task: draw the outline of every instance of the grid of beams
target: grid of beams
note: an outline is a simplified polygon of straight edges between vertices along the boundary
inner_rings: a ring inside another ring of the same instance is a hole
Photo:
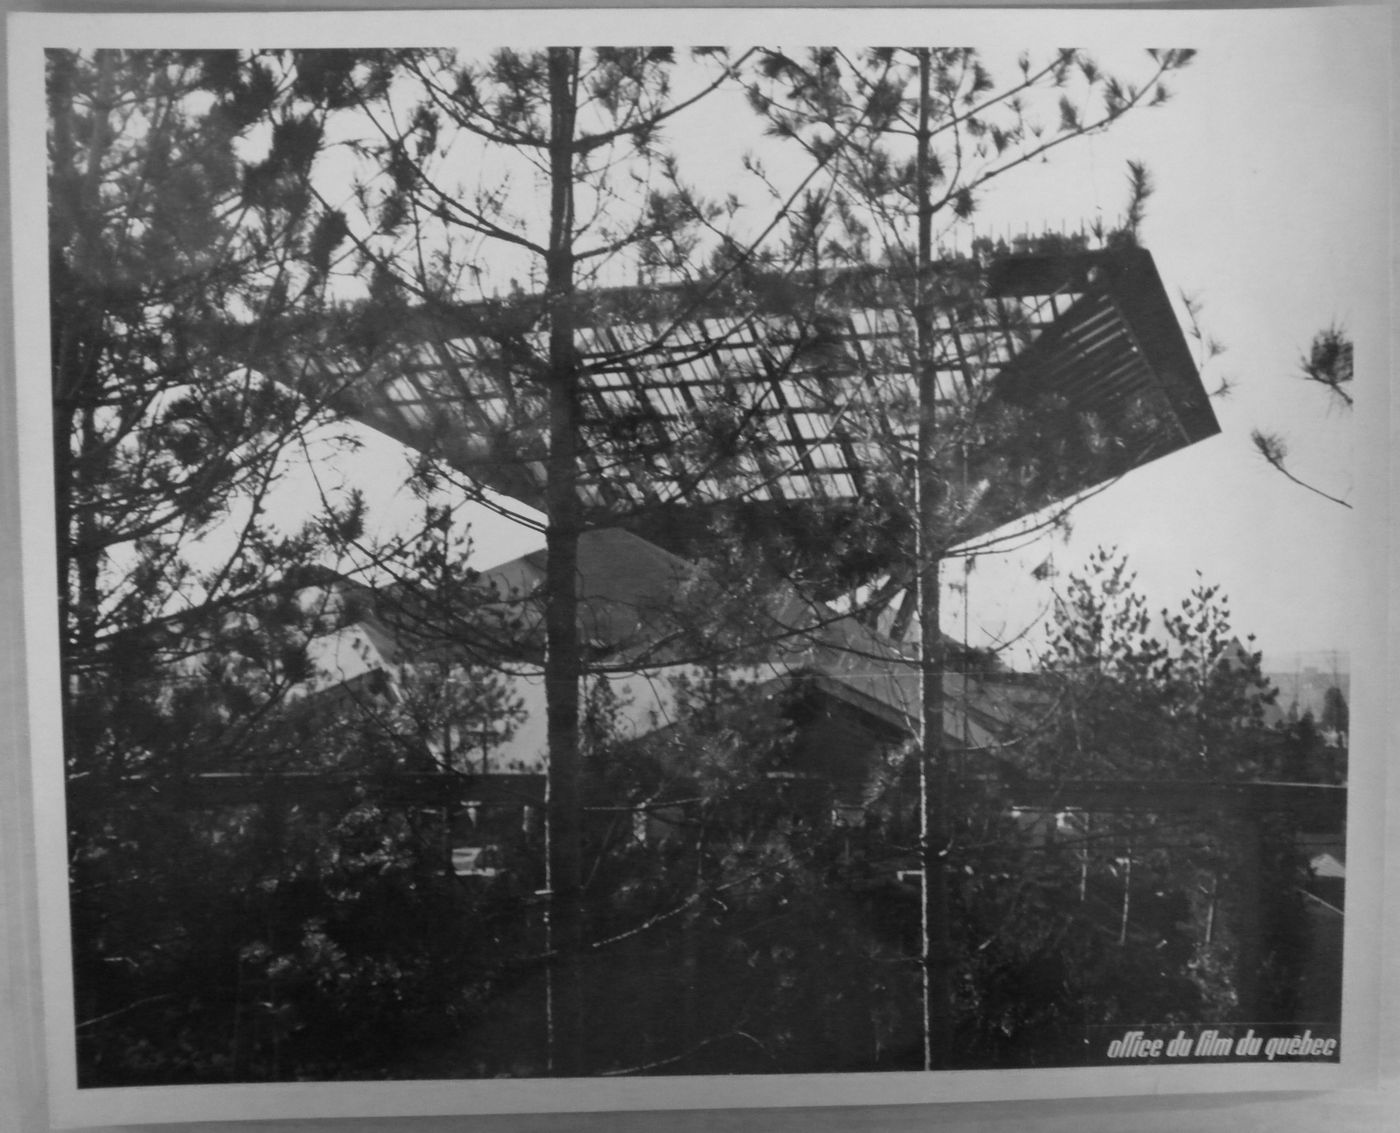
[[[742,499],[757,503],[860,496],[867,474],[913,443],[912,319],[888,280],[871,275],[876,284],[831,311],[734,313],[681,304],[613,304],[614,315],[595,315],[578,334],[583,499],[587,505],[615,509]],[[937,397],[950,423],[997,403],[1034,405],[1045,396],[1104,419],[1123,453],[1115,466],[1084,474],[1101,480],[1219,431],[1150,256],[1139,248],[1052,256],[1010,256],[989,265],[976,298],[961,298],[936,316]],[[502,331],[476,310],[424,321],[365,366],[321,358],[324,376],[351,384],[356,416],[411,446],[440,455],[484,484],[534,507],[543,505],[545,444],[545,328],[539,312]],[[1027,514],[1056,501],[1032,496],[1023,503]],[[1133,444],[1125,446],[1123,422],[1139,421]]]

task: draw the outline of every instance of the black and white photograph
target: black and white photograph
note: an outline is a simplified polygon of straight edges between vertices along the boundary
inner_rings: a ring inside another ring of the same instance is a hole
[[[237,1101],[296,1083],[298,1115],[706,1105],[706,1090],[757,1105],[954,1097],[1251,1089],[1336,1080],[1373,1040],[1385,651],[1387,11],[1339,8],[1184,13],[688,12],[347,13],[315,16],[33,17],[10,25],[20,473],[29,721],[50,1093],[71,1124],[243,1113]]]

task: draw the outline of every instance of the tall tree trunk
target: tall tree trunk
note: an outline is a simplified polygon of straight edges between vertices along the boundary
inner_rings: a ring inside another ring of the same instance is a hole
[[[952,996],[947,874],[949,773],[943,726],[945,654],[940,626],[940,521],[942,486],[935,456],[937,439],[937,373],[934,362],[934,321],[932,275],[931,131],[930,122],[931,53],[927,47],[919,50],[919,97],[916,163],[918,202],[914,316],[916,337],[919,413],[916,465],[916,568],[920,634],[919,665],[922,715],[920,733],[920,850],[922,874],[921,944],[925,1070],[941,1068],[949,1064],[952,1044]]]
[[[583,1073],[581,984],[579,970],[582,940],[579,685],[581,673],[577,570],[579,537],[577,383],[578,359],[575,342],[574,219],[574,140],[576,109],[577,48],[550,48],[551,133],[549,151],[551,186],[550,238],[546,265],[546,295],[549,339],[549,447],[546,490],[546,640],[545,677],[549,781],[549,876],[553,970],[553,1071],[567,1077]]]
[[[100,726],[93,704],[94,686],[91,674],[100,612],[102,554],[98,548],[97,515],[92,507],[94,454],[102,445],[95,419],[102,392],[99,368],[106,328],[91,292],[94,280],[103,274],[96,264],[104,237],[101,186],[103,165],[113,133],[109,116],[116,89],[115,62],[110,52],[96,53],[91,117],[85,134],[75,128],[75,109],[81,92],[72,61],[64,57],[50,72],[51,153],[49,246],[52,284],[61,301],[51,304],[51,320],[62,310],[67,318],[51,322],[53,437],[59,599],[65,686],[64,715],[65,747],[68,758],[85,773],[94,773]]]

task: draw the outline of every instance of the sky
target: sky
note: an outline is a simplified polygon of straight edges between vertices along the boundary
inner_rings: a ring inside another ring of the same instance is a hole
[[[1364,518],[1286,481],[1255,452],[1249,436],[1255,427],[1287,437],[1294,472],[1354,504],[1364,493],[1355,455],[1365,415],[1377,413],[1376,385],[1384,381],[1386,148],[1383,67],[1361,68],[1368,17],[1324,9],[1274,13],[1197,13],[1198,35],[1169,42],[1199,51],[1190,66],[1170,80],[1174,98],[1162,107],[1131,113],[1104,134],[1069,142],[1044,163],[1015,172],[989,189],[973,219],[977,233],[994,236],[1086,227],[1101,215],[1112,225],[1128,202],[1127,161],[1145,161],[1155,185],[1140,238],[1153,255],[1185,329],[1191,324],[1181,293],[1198,303],[1198,325],[1227,349],[1201,368],[1207,390],[1228,379],[1233,392],[1213,402],[1223,433],[1132,473],[1073,513],[1069,540],[1037,544],[1021,555],[979,557],[970,578],[967,618],[957,591],[948,591],[945,629],[986,645],[1019,636],[1052,597],[1027,574],[1050,554],[1060,576],[1078,569],[1096,546],[1117,546],[1128,555],[1153,608],[1177,603],[1201,576],[1230,596],[1240,637],[1253,633],[1269,667],[1287,668],[1300,653],[1348,649]],[[1336,322],[1358,337],[1358,406],[1349,414],[1297,377],[1299,359],[1316,332]],[[1140,73],[1150,38],[1098,33],[1081,42],[1107,68]],[[985,50],[994,75],[1012,74],[1018,43]],[[1034,627],[1007,656],[1027,664],[1041,637]],[[961,582],[963,570],[954,562],[945,569],[948,582]],[[730,132],[742,109],[736,106],[718,128]],[[1056,40],[1026,39],[1033,48]]]
[[[1170,84],[1175,95],[1166,106],[1131,113],[1105,134],[1077,140],[997,183],[982,200],[972,231],[994,237],[1088,226],[1101,216],[1112,224],[1127,203],[1126,161],[1145,161],[1155,184],[1142,234],[1170,294],[1194,297],[1203,330],[1228,348],[1202,370],[1207,389],[1228,379],[1233,393],[1214,403],[1223,433],[1137,471],[1074,511],[1071,535],[1012,556],[980,555],[967,581],[966,607],[956,586],[948,590],[945,630],[984,645],[1027,633],[1009,658],[1026,665],[1041,638],[1036,626],[1056,583],[1034,584],[1028,572],[1051,555],[1059,579],[1078,568],[1097,546],[1117,546],[1128,555],[1154,608],[1177,602],[1200,576],[1229,594],[1239,635],[1254,634],[1270,668],[1286,668],[1302,653],[1349,649],[1357,603],[1357,565],[1377,515],[1340,507],[1286,481],[1254,452],[1249,433],[1256,427],[1287,437],[1295,472],[1360,506],[1374,478],[1357,461],[1373,447],[1363,437],[1384,406],[1386,166],[1384,40],[1375,10],[1312,10],[1170,13],[1018,13],[1012,37],[985,12],[966,26],[938,17],[951,42],[990,42],[985,56],[995,76],[1012,76],[1021,46],[1040,52],[1061,41],[1082,44],[1107,68],[1141,72],[1148,44],[1193,46],[1199,54]],[[373,528],[398,531],[417,507],[400,487],[409,457],[394,443],[363,428],[360,454],[292,475],[280,499],[288,515],[314,504],[318,489],[337,481],[367,490]],[[754,119],[735,92],[709,101],[672,130],[685,174],[711,195],[742,188],[741,154],[759,140]],[[1358,340],[1357,408],[1348,414],[1297,377],[1299,359],[1314,333],[1337,322]],[[542,545],[540,534],[481,509],[471,516],[479,566],[490,566]],[[849,44],[884,29],[879,22],[827,13],[810,24]],[[686,21],[651,12],[658,31],[683,30]],[[742,22],[735,13],[728,39],[741,43]],[[949,582],[964,581],[961,565],[947,567]],[[910,34],[907,13],[893,30]]]
[[[1184,289],[1201,303],[1200,321],[1228,347],[1203,373],[1208,389],[1228,377],[1235,391],[1214,405],[1223,433],[1131,475],[1076,514],[1074,540],[1056,559],[1073,563],[1080,550],[1103,542],[1128,550],[1149,593],[1166,603],[1189,587],[1196,569],[1231,595],[1238,630],[1255,633],[1267,656],[1280,661],[1293,651],[1345,648],[1355,607],[1360,542],[1370,516],[1339,507],[1285,481],[1254,452],[1248,436],[1255,426],[1289,437],[1296,472],[1360,506],[1369,487],[1356,457],[1367,422],[1383,407],[1385,328],[1385,165],[1388,148],[1379,113],[1385,94],[1355,68],[1357,44],[1341,38],[1346,19],[1326,9],[1249,21],[1195,42],[1201,54],[1176,83],[1176,101],[1093,142],[1098,181],[1132,155],[1147,161],[1157,183],[1143,232],[1170,294]],[[1314,333],[1336,320],[1357,336],[1357,408],[1349,415],[1330,404],[1326,392],[1297,379],[1298,359]]]
[[[995,236],[1088,225],[1100,214],[1112,223],[1127,202],[1126,161],[1146,161],[1156,187],[1142,232],[1170,295],[1194,297],[1202,330],[1227,348],[1202,368],[1207,389],[1227,379],[1233,391],[1214,405],[1223,433],[1133,473],[1074,512],[1072,535],[1011,557],[980,556],[968,581],[968,606],[950,589],[946,630],[985,644],[1020,634],[1050,602],[1049,585],[1032,584],[1028,571],[1051,555],[1061,578],[1079,567],[1096,546],[1117,546],[1129,556],[1152,606],[1174,605],[1200,577],[1229,594],[1239,635],[1255,634],[1268,668],[1288,669],[1301,654],[1348,649],[1358,605],[1358,565],[1377,517],[1364,506],[1376,476],[1357,461],[1368,452],[1367,427],[1383,409],[1385,330],[1385,189],[1384,56],[1367,47],[1377,39],[1374,13],[1323,9],[1199,13],[1176,44],[1194,46],[1199,55],[1172,83],[1174,98],[1165,107],[1131,114],[1107,133],[1065,145],[1050,162],[1011,176],[987,194],[975,222],[978,232]],[[734,95],[684,124],[683,169],[704,188],[718,192],[736,183],[747,112]],[[1298,377],[1298,361],[1316,332],[1336,322],[1357,338],[1357,408],[1348,413]],[[1294,471],[1361,509],[1350,511],[1288,482],[1256,455],[1249,437],[1255,427],[1287,437]],[[487,566],[540,544],[539,536],[481,513],[473,522],[481,562]],[[1086,43],[1102,63],[1140,65],[1151,32],[1130,24],[1126,33],[1098,28]],[[1024,664],[1040,636],[1034,628],[1009,656]],[[994,73],[1007,74],[1015,51],[991,50]],[[949,581],[962,582],[962,567],[952,565]],[[1187,326],[1189,315],[1178,298],[1178,318]],[[1057,41],[1027,36],[1031,47]]]
[[[1200,54],[1174,84],[1174,101],[1156,112],[1131,117],[1054,167],[1053,187],[1043,193],[1048,220],[1082,215],[1086,207],[1117,208],[1125,193],[1121,172],[1128,157],[1146,161],[1156,183],[1142,234],[1170,294],[1189,293],[1200,303],[1199,323],[1227,349],[1202,369],[1208,390],[1228,378],[1233,393],[1213,403],[1223,433],[1133,473],[1074,513],[1072,539],[1054,552],[1057,567],[1072,569],[1094,545],[1117,545],[1128,553],[1154,606],[1182,597],[1198,571],[1231,596],[1237,631],[1256,634],[1270,667],[1284,667],[1298,651],[1346,649],[1356,608],[1360,542],[1374,516],[1339,507],[1286,481],[1254,452],[1249,435],[1255,426],[1288,437],[1294,471],[1332,493],[1364,506],[1369,484],[1356,458],[1367,426],[1384,407],[1385,291],[1385,174],[1384,90],[1356,67],[1361,26],[1349,26],[1344,14],[1324,9],[1286,13],[1212,14],[1216,29],[1192,41]],[[1336,321],[1357,337],[1357,407],[1350,415],[1298,377],[1298,361],[1314,333]],[[986,564],[973,574],[973,612],[990,632],[1018,621],[1020,603],[996,599],[1022,564]],[[1021,201],[998,202],[1013,222]]]

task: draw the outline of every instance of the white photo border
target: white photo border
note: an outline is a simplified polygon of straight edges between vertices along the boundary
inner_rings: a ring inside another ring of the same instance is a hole
[[[654,41],[699,42],[714,38],[713,10],[570,9],[481,12],[221,13],[143,15],[22,13],[12,16],[9,28],[9,105],[15,309],[17,428],[27,685],[24,701],[28,722],[51,1119],[60,1126],[318,1117],[377,1118],[426,1115],[692,1109],[723,1107],[857,1106],[1152,1094],[1331,1089],[1373,1082],[1379,1010],[1384,764],[1391,731],[1384,713],[1388,687],[1387,647],[1389,550],[1389,391],[1370,388],[1359,392],[1358,515],[1368,553],[1356,565],[1357,602],[1373,616],[1358,618],[1353,661],[1354,751],[1372,754],[1354,764],[1348,827],[1348,894],[1342,1063],[1215,1065],[832,1075],[683,1078],[336,1083],[78,1089],[73,1028],[59,696],[47,390],[46,219],[42,51],[47,47],[409,44],[456,34],[485,32],[497,42],[542,43],[573,37],[595,42]],[[1208,46],[1215,21],[1250,20],[1255,12],[947,11],[825,9],[725,10],[724,39],[733,43],[800,27],[803,41],[879,40],[882,32],[936,20],[939,37],[970,40],[1014,23],[1017,36],[1078,42],[1114,34]],[[1384,248],[1358,271],[1382,311],[1355,320],[1358,358],[1388,348]],[[1350,19],[1385,43],[1389,34],[1380,9],[1338,11],[1338,26]]]

